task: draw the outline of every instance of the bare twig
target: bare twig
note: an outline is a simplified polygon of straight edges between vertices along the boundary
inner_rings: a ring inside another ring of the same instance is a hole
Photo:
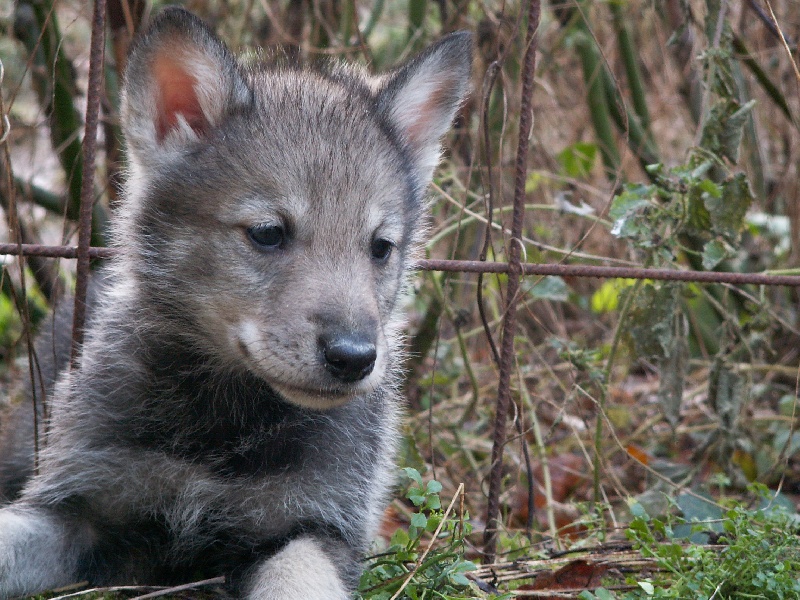
[[[147,594],[141,595],[131,599],[132,600],[143,600],[160,597],[170,594],[212,585],[220,585],[225,583],[225,577],[221,576],[215,578],[194,582],[160,590],[155,591]]]
[[[766,13],[756,0],[748,0],[748,4],[751,9],[765,25],[772,36],[780,41],[785,45],[789,45],[793,43],[788,40],[786,35],[783,33],[778,25],[773,12],[768,0],[767,4],[770,10],[770,15],[767,15]]]
[[[774,12],[771,4],[769,0],[766,0],[767,5],[773,25],[780,35],[780,38],[788,56],[791,64],[793,68],[798,85],[800,85],[800,70],[793,57],[791,49],[790,49],[786,38],[783,34]]]

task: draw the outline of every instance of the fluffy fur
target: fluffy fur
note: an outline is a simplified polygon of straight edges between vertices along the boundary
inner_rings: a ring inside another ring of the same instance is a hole
[[[51,399],[52,417],[39,469],[13,503],[0,510],[0,597],[22,595],[83,580],[96,584],[177,582],[204,574],[226,574],[232,587],[247,598],[293,600],[344,600],[352,593],[360,573],[360,558],[377,527],[390,483],[398,414],[400,299],[404,278],[422,227],[425,191],[439,156],[439,144],[468,88],[470,35],[452,34],[397,70],[375,78],[344,64],[312,69],[267,65],[244,68],[204,24],[182,9],[165,9],[131,51],[122,111],[130,164],[125,204],[118,217],[115,240],[120,253],[102,280],[78,370],[61,375]],[[21,473],[30,472],[31,452],[0,458],[0,484],[7,497],[17,497]]]

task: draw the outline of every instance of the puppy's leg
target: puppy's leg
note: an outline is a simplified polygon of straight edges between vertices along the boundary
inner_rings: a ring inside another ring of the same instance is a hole
[[[345,548],[343,544],[323,542],[317,538],[309,536],[295,539],[285,546],[276,554],[257,567],[247,587],[246,600],[349,600],[352,596],[352,591],[343,578],[352,573],[358,573],[358,566],[352,557],[352,551]]]
[[[56,515],[27,506],[13,505],[0,510],[0,599],[31,594],[73,583],[77,576],[78,563],[89,537],[87,531],[68,525]]]

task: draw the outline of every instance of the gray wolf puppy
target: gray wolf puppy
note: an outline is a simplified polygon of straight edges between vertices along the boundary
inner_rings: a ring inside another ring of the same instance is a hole
[[[303,70],[289,66],[242,66],[203,23],[182,9],[163,10],[131,50],[122,113],[130,160],[125,206],[115,227],[119,251],[101,291],[78,369],[61,376],[53,393],[51,422],[38,470],[15,501],[0,510],[0,598],[26,594],[83,580],[96,584],[174,582],[206,574],[226,573],[237,594],[260,600],[344,600],[352,594],[360,572],[360,558],[376,528],[390,483],[398,413],[400,295],[426,208],[423,196],[439,156],[439,144],[468,88],[471,38],[466,32],[450,35],[401,67],[376,78],[342,64]]]

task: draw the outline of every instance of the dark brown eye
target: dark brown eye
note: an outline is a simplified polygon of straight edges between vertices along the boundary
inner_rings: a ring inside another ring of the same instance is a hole
[[[246,229],[250,239],[259,249],[268,250],[280,249],[285,243],[286,239],[285,231],[283,227],[277,225],[265,224],[260,224]]]
[[[391,254],[395,244],[389,240],[380,238],[373,240],[371,247],[371,253],[373,258],[378,261],[383,262],[387,260]]]

